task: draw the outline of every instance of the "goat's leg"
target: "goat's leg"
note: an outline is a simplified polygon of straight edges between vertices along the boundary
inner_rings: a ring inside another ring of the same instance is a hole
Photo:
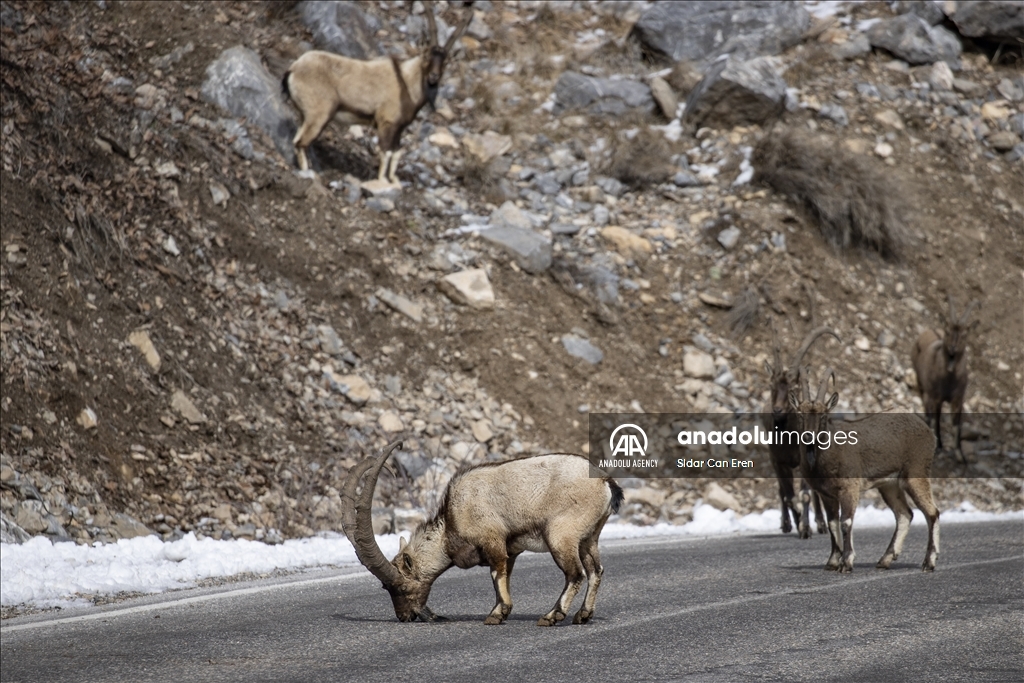
[[[820,535],[827,533],[827,528],[826,519],[822,509],[821,496],[816,491],[812,491],[812,495],[814,508],[817,532]]]
[[[808,483],[801,478],[800,494],[801,510],[797,525],[799,538],[803,539],[807,539],[811,538],[810,521],[810,503],[812,494],[809,487]]]
[[[377,181],[387,181],[386,176],[389,166],[391,158],[393,153],[389,150],[385,150],[382,148],[380,152],[380,162]]]
[[[591,537],[581,545],[580,554],[588,580],[587,592],[580,610],[574,615],[573,624],[585,624],[593,617],[597,594],[603,574],[603,567],[600,562],[597,535]]]
[[[333,113],[328,107],[309,107],[309,111],[300,105],[303,112],[303,122],[293,139],[299,168],[304,171],[309,167],[306,150],[309,146],[320,134],[331,118]]]
[[[839,493],[840,523],[843,535],[843,553],[839,569],[840,573],[847,573],[852,572],[855,555],[852,532],[854,516],[859,498],[859,486],[851,482],[847,482],[847,486],[841,489]]]
[[[934,415],[934,430],[936,438],[936,454],[942,450],[941,427],[941,417],[942,403],[941,399],[937,401],[933,400],[931,403],[931,407],[928,411],[929,415]]]
[[[888,569],[893,561],[897,560],[901,553],[912,518],[912,512],[899,482],[892,481],[879,486],[879,491],[886,504],[894,513],[896,520],[896,529],[886,552],[875,566],[881,569]]]
[[[582,585],[585,575],[584,567],[580,555],[578,543],[573,539],[548,539],[547,544],[556,563],[565,575],[565,586],[553,609],[539,619],[537,626],[552,626],[563,620],[568,612],[572,602]]]
[[[508,556],[503,548],[496,548],[485,553],[491,569],[491,576],[496,596],[496,604],[485,620],[485,625],[497,625],[503,623],[511,611],[512,605],[509,587],[509,579],[516,556]]]
[[[841,536],[839,514],[839,504],[837,499],[831,497],[827,498],[823,497],[823,504],[827,519],[827,525],[830,537],[831,545],[830,555],[824,569],[834,571],[839,569],[842,552]]]
[[[958,401],[956,396],[952,402],[953,410],[953,421],[956,431],[955,450],[959,455],[962,463],[967,464],[967,459],[962,450],[961,445],[962,426],[963,404],[963,397],[961,396]]]
[[[388,171],[388,181],[395,186],[399,184],[396,174],[398,166],[398,162],[402,154],[402,150],[394,150],[391,157],[389,170]]]
[[[781,531],[784,533],[790,533],[792,529],[790,517],[791,511],[796,518],[798,514],[793,508],[794,486],[792,471],[778,467],[777,472],[781,510]],[[799,526],[799,518],[797,518],[797,523]]]
[[[906,488],[915,505],[924,513],[927,521],[929,538],[925,558],[921,568],[925,571],[934,571],[939,550],[939,512],[933,501],[932,492],[929,478],[925,476],[907,478],[906,483]]]

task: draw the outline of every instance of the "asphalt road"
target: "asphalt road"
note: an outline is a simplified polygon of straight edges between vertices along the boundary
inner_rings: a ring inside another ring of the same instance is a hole
[[[488,628],[482,623],[494,600],[487,570],[451,570],[435,584],[429,605],[453,621],[441,624],[402,624],[395,620],[387,594],[365,573],[319,573],[272,584],[253,584],[144,599],[71,616],[38,616],[7,620],[0,631],[0,680],[33,682],[180,681],[534,681],[1023,681],[1024,672],[1024,522],[943,526],[938,570],[932,574],[920,572],[927,532],[913,526],[903,555],[888,572],[874,569],[892,531],[856,530],[858,558],[854,574],[841,575],[821,570],[829,550],[824,536],[805,541],[781,534],[707,539],[606,543],[601,546],[606,571],[594,620],[586,626],[535,627],[535,619],[550,608],[562,586],[562,577],[548,555],[524,555],[516,565],[511,585],[515,608],[507,624]]]

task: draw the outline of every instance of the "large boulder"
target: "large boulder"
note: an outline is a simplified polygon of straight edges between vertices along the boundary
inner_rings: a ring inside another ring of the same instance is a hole
[[[1024,4],[1018,0],[999,1],[973,0],[969,2],[962,1],[945,3],[949,15],[962,35],[973,38],[980,38],[1013,43],[1024,39]]]
[[[655,103],[648,86],[637,81],[604,79],[587,76],[573,71],[565,71],[560,77],[555,86],[556,103],[553,112],[558,113],[568,110],[583,110],[592,114],[604,114],[618,116],[632,110],[654,111]]]
[[[952,32],[940,25],[932,26],[924,19],[914,13],[908,13],[895,18],[881,21],[868,28],[867,37],[872,46],[886,49],[897,57],[911,64],[930,64],[941,60],[946,62],[953,68],[959,68],[959,59],[962,49],[959,39]]]
[[[374,32],[358,3],[345,0],[309,0],[301,4],[300,13],[303,22],[312,32],[315,44],[321,49],[356,59],[370,59],[384,55],[374,36]]]
[[[783,112],[786,93],[786,83],[765,57],[741,62],[727,57],[712,65],[705,76],[689,96],[686,103],[685,120],[698,126],[705,125],[717,128],[730,128],[737,125],[757,124],[762,125],[778,117]]]
[[[291,111],[285,101],[280,81],[272,77],[264,67],[255,52],[241,45],[223,51],[218,58],[207,67],[206,78],[201,91],[203,99],[226,110],[236,117],[245,117],[247,121],[260,127],[271,137],[277,149],[289,163],[294,163],[295,155],[292,140],[296,131],[296,124]]]
[[[790,1],[781,2],[773,0],[736,0],[713,2],[669,2],[655,3],[640,17],[633,30],[647,48],[667,56],[674,61],[686,60],[709,62],[721,55],[730,53],[740,59],[777,54],[787,48],[800,42],[810,23],[810,16],[801,3]]]

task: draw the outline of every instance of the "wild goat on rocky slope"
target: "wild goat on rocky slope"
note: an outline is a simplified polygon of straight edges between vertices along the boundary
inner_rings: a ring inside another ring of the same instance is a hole
[[[401,134],[428,101],[433,109],[446,61],[453,45],[466,29],[473,16],[471,8],[467,6],[462,20],[443,47],[438,46],[437,32],[432,1],[427,0],[425,14],[429,31],[429,43],[424,53],[403,61],[388,57],[369,60],[354,59],[322,51],[309,51],[297,59],[283,77],[282,84],[285,94],[291,98],[301,112],[303,121],[293,141],[300,169],[308,169],[307,148],[319,135],[330,120],[337,114],[349,123],[374,124],[378,133],[380,156],[378,179],[396,183],[396,170],[401,153],[399,143]]]
[[[403,622],[415,620],[432,621],[440,619],[426,604],[434,580],[451,567],[489,566],[497,601],[484,623],[490,625],[503,623],[513,608],[508,582],[517,556],[524,551],[549,552],[565,576],[565,586],[553,609],[539,619],[538,626],[552,626],[564,619],[585,578],[588,586],[583,604],[572,622],[583,625],[593,616],[597,594],[603,573],[598,550],[598,539],[608,517],[618,509],[623,497],[622,489],[611,479],[590,476],[590,462],[581,456],[562,454],[542,455],[474,466],[456,473],[449,483],[435,516],[414,530],[408,543],[402,538],[397,556],[389,563],[375,542],[371,521],[372,498],[380,470],[399,442],[394,442],[375,458],[369,458],[354,467],[343,485],[343,527],[361,563],[382,582],[392,599],[397,618]],[[360,491],[360,481],[368,473]]]
[[[929,424],[934,424],[935,436],[938,450],[942,448],[941,435],[941,408],[943,402],[949,402],[956,431],[955,450],[961,454],[961,432],[963,405],[968,383],[968,371],[966,349],[967,334],[977,326],[979,321],[967,322],[973,309],[978,305],[978,301],[971,301],[959,317],[955,313],[953,297],[949,294],[949,313],[943,335],[932,329],[922,332],[915,343],[912,353],[912,362],[917,378],[918,388]]]
[[[812,399],[805,377],[803,397],[791,396],[792,411],[800,415],[800,431],[814,433],[811,445],[801,445],[801,475],[822,497],[831,538],[831,551],[825,569],[852,572],[855,555],[852,532],[854,516],[863,488],[876,488],[896,517],[896,529],[889,546],[875,567],[887,569],[900,556],[912,517],[906,494],[926,516],[929,539],[922,568],[926,571],[934,570],[939,549],[939,512],[933,501],[930,479],[935,440],[928,425],[916,415],[904,413],[877,413],[860,420],[842,423],[842,431],[834,429],[830,413],[839,399],[836,393],[826,396],[828,379],[834,380],[834,373],[829,368],[822,379],[816,397]]]
[[[799,391],[801,373],[800,364],[813,343],[821,336],[830,335],[842,342],[837,334],[826,327],[817,327],[808,333],[788,366],[784,365],[777,333],[773,322],[772,326],[773,348],[773,363],[765,361],[765,368],[770,377],[770,394],[769,403],[765,410],[764,425],[767,430],[789,431],[797,428],[796,423],[799,418],[790,408],[790,395]],[[799,444],[774,441],[768,448],[771,463],[778,479],[781,508],[781,531],[788,534],[792,529],[791,516],[797,527],[799,538],[806,539],[811,537],[809,513],[811,498],[813,501],[818,533],[823,535],[827,530],[819,496],[812,492],[806,480],[801,481],[801,512],[794,505],[794,471],[800,464]]]

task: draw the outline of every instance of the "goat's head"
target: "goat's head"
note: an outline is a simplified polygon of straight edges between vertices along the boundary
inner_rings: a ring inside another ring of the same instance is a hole
[[[946,373],[952,373],[957,363],[964,354],[968,333],[974,330],[978,324],[978,320],[968,324],[970,315],[975,307],[980,303],[976,300],[972,300],[966,307],[960,316],[956,315],[952,294],[949,294],[949,314],[944,334],[943,342],[946,359]]]
[[[473,17],[471,2],[466,4],[462,20],[457,28],[453,32],[443,47],[438,45],[438,38],[433,6],[433,2],[425,1],[425,15],[428,26],[428,46],[422,60],[422,85],[425,96],[432,109],[436,108],[435,103],[445,65],[451,49],[455,42],[462,36]]]
[[[815,398],[811,396],[807,369],[803,374],[803,388],[802,397],[799,391],[790,397],[790,410],[799,415],[800,433],[811,432],[815,435],[810,444],[805,444],[801,439],[801,447],[810,466],[814,467],[816,459],[819,440],[817,436],[823,432],[827,433],[831,432],[831,412],[838,400],[838,394],[834,392],[828,395],[828,382],[831,377],[834,389],[835,385],[835,372],[829,367],[824,373]]]
[[[833,331],[825,327],[818,327],[809,332],[788,367],[782,362],[781,349],[774,320],[771,324],[772,331],[773,363],[765,362],[765,368],[770,376],[770,401],[772,414],[775,419],[781,419],[790,409],[790,403],[793,396],[799,396],[800,370],[800,364],[812,344],[820,337],[826,334],[833,336],[841,343],[841,338]]]
[[[398,441],[388,445],[378,457],[367,459],[353,468],[345,481],[342,492],[342,521],[344,532],[354,547],[358,560],[383,583],[383,588],[390,593],[397,618],[404,623],[418,618],[430,621],[435,617],[426,605],[432,583],[436,575],[428,576],[429,567],[423,566],[417,558],[416,546],[419,542],[415,533],[411,544],[401,541],[399,554],[389,563],[375,541],[371,517],[372,497],[379,474],[389,456],[402,442]],[[360,490],[360,482],[365,474],[367,480]],[[422,526],[416,533],[423,534]]]

